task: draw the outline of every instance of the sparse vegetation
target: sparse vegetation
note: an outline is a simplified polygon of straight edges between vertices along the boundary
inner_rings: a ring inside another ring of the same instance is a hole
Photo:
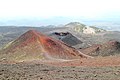
[[[94,29],[95,29],[96,34],[97,33],[106,31],[106,30],[98,28],[94,26],[89,26]]]

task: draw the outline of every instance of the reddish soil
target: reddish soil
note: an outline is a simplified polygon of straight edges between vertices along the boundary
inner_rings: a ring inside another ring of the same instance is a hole
[[[20,37],[13,42],[6,48],[0,53],[5,54],[9,54],[9,56],[7,55],[3,57],[8,59],[6,60],[11,60],[12,57],[13,62],[17,57],[17,60],[22,60],[22,61],[26,60],[25,57],[27,57],[28,62],[30,59],[30,62],[32,58],[34,61],[37,57],[37,61],[39,58],[46,59],[54,59],[52,60],[57,59],[78,59],[90,57],[88,56],[83,54],[77,50],[69,46],[61,41],[57,40],[56,40],[41,33],[35,30],[29,30],[29,31],[20,36]],[[24,60],[23,58],[24,56]]]
[[[3,63],[14,64],[18,63],[29,64],[43,64],[53,66],[55,66],[60,67],[58,66],[62,67],[66,66],[67,67],[74,66],[72,67],[77,66],[82,66],[86,67],[84,66],[89,67],[101,67],[110,66],[108,67],[113,66],[120,66],[120,55],[116,56],[112,56],[102,57],[88,58],[77,59],[69,60],[55,59],[57,60],[40,60],[26,61],[21,62],[9,61],[1,61],[0,64]]]
[[[96,44],[89,47],[88,48],[80,49],[80,51],[88,55],[94,55],[99,56],[97,55],[102,56],[104,56],[115,55],[115,54],[120,52],[120,43],[116,41],[111,41],[101,44]]]
[[[33,63],[39,63],[51,65],[58,66],[120,66],[120,56],[111,56],[107,57],[99,57],[86,59],[82,59],[67,61],[33,61]]]

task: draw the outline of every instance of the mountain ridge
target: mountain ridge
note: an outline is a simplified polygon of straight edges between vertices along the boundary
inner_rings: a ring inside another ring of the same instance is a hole
[[[39,59],[37,60],[46,59],[75,59],[86,58],[91,57],[86,55],[85,55],[73,48],[62,42],[63,41],[56,40],[43,34],[38,32],[39,31],[33,30],[29,30],[14,41],[7,47],[2,50],[1,54],[4,54],[4,56],[0,57],[0,59],[4,59],[5,58],[9,60],[23,60],[23,61],[27,59],[27,60],[31,60],[34,59],[32,60]]]
[[[88,55],[95,56],[108,56],[113,55],[120,54],[119,51],[120,53],[120,42],[113,40],[111,40],[107,42],[102,44],[96,44],[89,47],[88,48],[80,49],[80,51]]]
[[[106,30],[99,28],[98,28],[94,26],[88,26],[84,24],[77,22],[71,22],[65,25],[65,27],[67,27],[74,30],[74,31],[81,32],[87,34],[94,34],[106,31]]]

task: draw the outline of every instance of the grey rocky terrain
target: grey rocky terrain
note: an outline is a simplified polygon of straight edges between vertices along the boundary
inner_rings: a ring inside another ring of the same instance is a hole
[[[110,66],[106,67],[60,67],[50,66],[42,64],[37,64],[31,63],[27,64],[23,63],[9,64],[2,63],[1,65],[0,63],[0,80],[119,80],[120,78],[120,67],[115,66],[113,67],[108,67]]]

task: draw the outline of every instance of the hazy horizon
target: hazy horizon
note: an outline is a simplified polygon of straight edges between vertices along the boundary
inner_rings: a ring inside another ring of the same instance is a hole
[[[40,26],[65,24],[71,22],[79,22],[84,23],[88,25],[94,24],[92,25],[95,25],[99,23],[97,22],[102,22],[111,24],[120,24],[119,22],[120,20],[120,9],[119,0],[0,0],[0,26]],[[102,24],[104,23],[100,23],[98,24]]]

